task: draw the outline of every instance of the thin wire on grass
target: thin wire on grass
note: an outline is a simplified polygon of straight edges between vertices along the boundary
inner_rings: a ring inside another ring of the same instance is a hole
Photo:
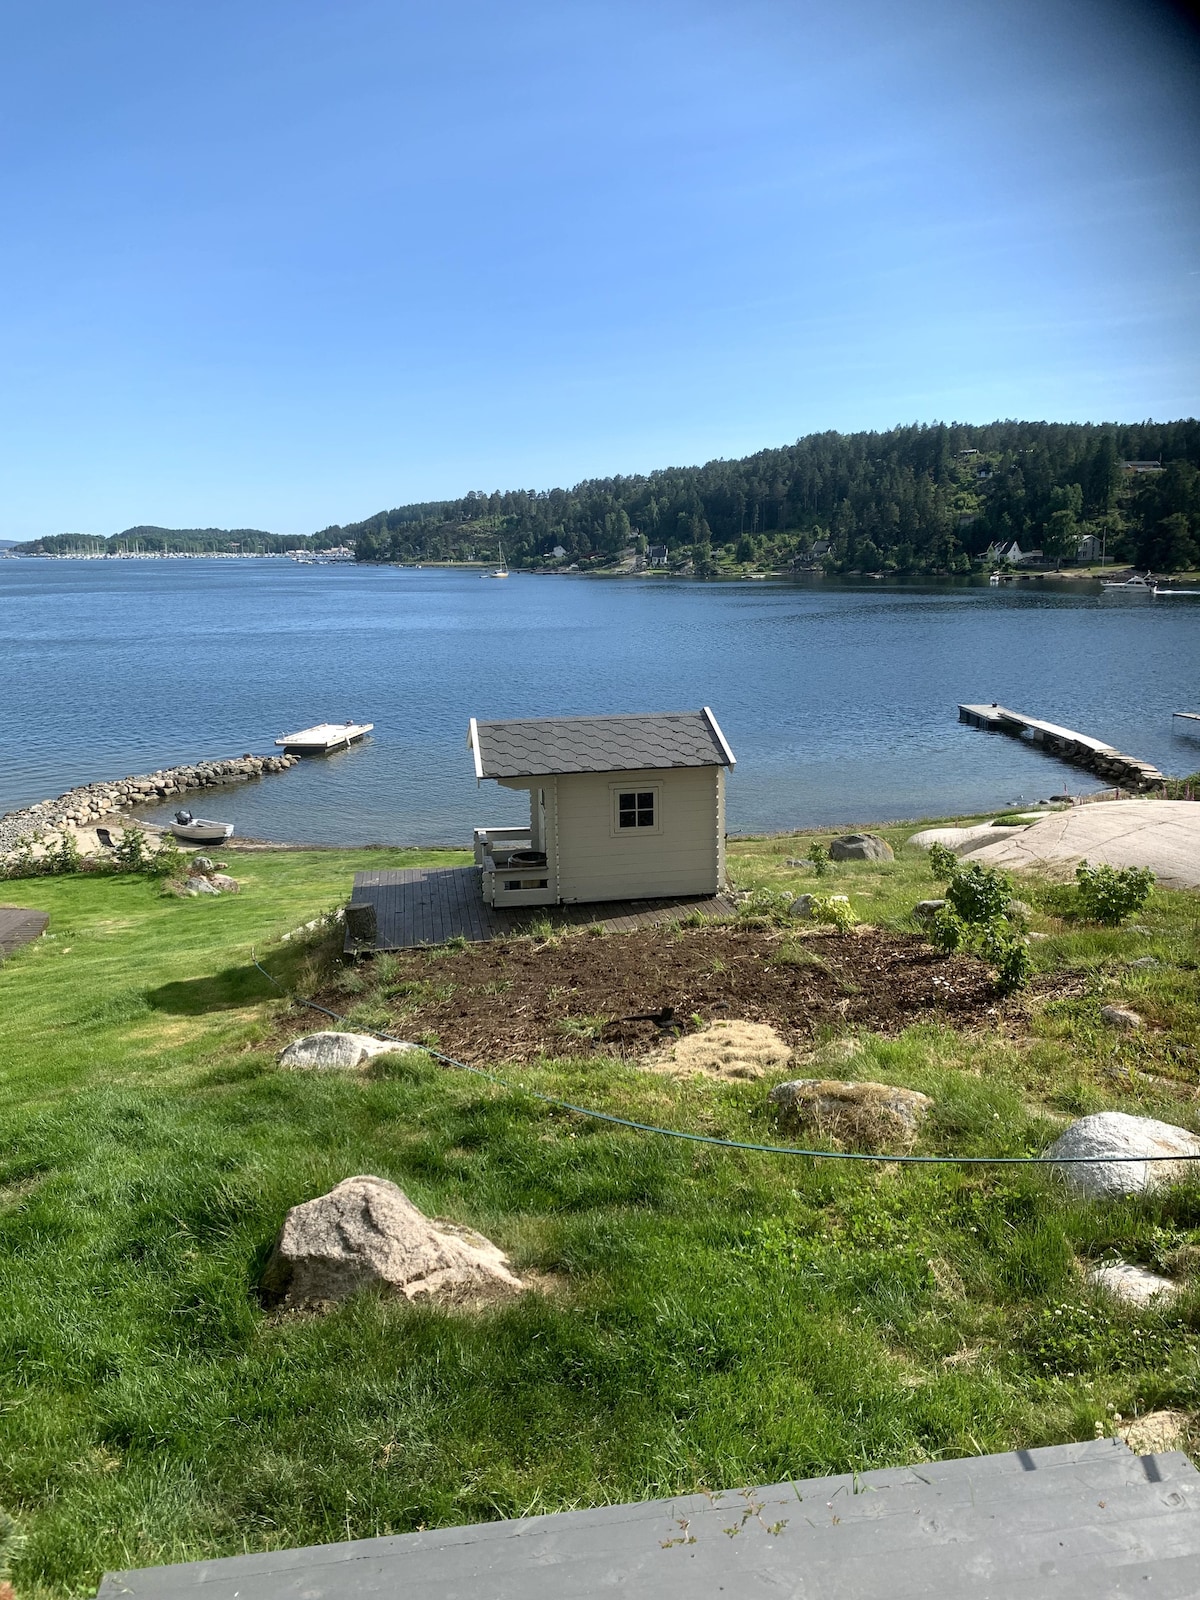
[[[583,1106],[506,1079],[488,1069],[462,1062],[435,1048],[376,1030],[374,1036],[423,1052],[455,1068],[491,1082],[511,1094],[523,1094],[555,1108],[634,1131],[704,1145],[756,1153],[831,1161],[852,1161],[912,1165],[951,1165],[1006,1166],[1045,1164],[1044,1156],[988,1156],[885,1154],[862,1152],[843,1152],[754,1143],[658,1126]],[[1200,1153],[1180,1155],[1114,1156],[1066,1156],[1050,1158],[1050,1166],[1073,1164],[1106,1164],[1200,1161]],[[308,998],[292,994],[261,965],[252,946],[252,962],[264,977],[293,1003],[305,1006],[343,1024],[348,1018]]]

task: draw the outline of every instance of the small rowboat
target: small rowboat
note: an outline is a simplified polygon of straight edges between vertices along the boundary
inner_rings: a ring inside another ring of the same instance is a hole
[[[174,821],[169,825],[169,830],[176,839],[186,843],[213,845],[226,841],[234,832],[234,824],[193,817],[189,811],[181,810],[176,812]]]

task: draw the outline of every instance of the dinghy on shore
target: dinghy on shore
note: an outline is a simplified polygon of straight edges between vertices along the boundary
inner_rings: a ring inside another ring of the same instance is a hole
[[[174,820],[169,826],[169,831],[177,840],[191,844],[213,845],[222,843],[231,837],[234,831],[234,824],[194,817],[189,811],[181,810],[176,812]]]

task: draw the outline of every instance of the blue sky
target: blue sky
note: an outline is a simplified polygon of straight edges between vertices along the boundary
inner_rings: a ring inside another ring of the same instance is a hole
[[[42,1],[6,7],[0,73],[0,538],[117,530],[135,522],[308,531],[409,501],[500,487],[537,487],[746,453],[814,430],[999,417],[1137,420],[1195,414],[1200,350],[1200,72],[1195,43],[1164,10],[1116,0],[844,0],[836,6],[768,0],[411,4],[406,0]]]

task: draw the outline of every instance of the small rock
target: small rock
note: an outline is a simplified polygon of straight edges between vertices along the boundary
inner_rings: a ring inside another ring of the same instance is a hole
[[[1143,1309],[1153,1302],[1173,1297],[1178,1287],[1171,1281],[1139,1266],[1126,1263],[1115,1263],[1090,1268],[1086,1274],[1088,1282],[1126,1304]]]
[[[789,868],[795,868],[800,869],[812,867],[812,862],[801,858],[786,858],[785,865]]]
[[[210,878],[201,876],[193,876],[188,879],[186,886],[186,892],[192,895],[220,895],[221,890]]]
[[[238,893],[240,888],[239,881],[230,876],[219,872],[213,872],[208,880],[216,886],[218,890],[224,893]]]
[[[1160,1410],[1132,1419],[1117,1430],[1118,1437],[1123,1439],[1131,1451],[1140,1456],[1162,1454],[1183,1448],[1191,1428],[1191,1418],[1184,1412],[1173,1410]]]
[[[393,1182],[376,1176],[362,1175],[346,1179],[327,1194],[290,1209],[262,1278],[267,1297],[290,1306],[313,1306],[339,1301],[363,1288],[378,1286],[413,1299],[425,1297],[445,1302],[475,1301],[518,1293],[525,1288],[498,1247],[473,1230],[426,1217]]]
[[[831,860],[894,861],[894,852],[889,844],[877,835],[866,833],[844,835],[832,840],[827,848]]]
[[[214,863],[211,858],[203,855],[197,855],[191,862],[188,870],[191,875],[200,876],[207,876],[214,871]]]
[[[1021,920],[1028,920],[1032,914],[1032,908],[1026,903],[1018,899],[1011,899],[1007,907],[1007,915]]]
[[[872,1082],[849,1082],[833,1080],[801,1079],[780,1084],[767,1096],[770,1103],[776,1106],[784,1119],[864,1149],[883,1150],[910,1146],[933,1101],[922,1093],[896,1086]]]
[[[1120,1112],[1100,1112],[1078,1119],[1048,1148],[1042,1159],[1051,1163],[1074,1157],[1058,1169],[1070,1187],[1082,1195],[1103,1197],[1144,1192],[1200,1175],[1200,1162],[1193,1160],[1166,1160],[1161,1157],[1200,1157],[1200,1139],[1184,1128]]]
[[[946,899],[935,899],[921,900],[914,906],[913,916],[919,920],[932,920],[947,904]]]
[[[1162,964],[1158,959],[1152,956],[1147,956],[1133,960],[1127,964],[1130,970],[1151,970],[1158,969]]]
[[[1142,1019],[1139,1014],[1128,1008],[1115,1005],[1106,1005],[1101,1010],[1101,1019],[1113,1026],[1125,1030],[1135,1030],[1142,1027]]]
[[[418,1048],[412,1044],[381,1040],[373,1036],[339,1031],[322,1031],[294,1040],[279,1053],[278,1064],[286,1069],[325,1070],[354,1070],[374,1056],[389,1053],[400,1053]]]

